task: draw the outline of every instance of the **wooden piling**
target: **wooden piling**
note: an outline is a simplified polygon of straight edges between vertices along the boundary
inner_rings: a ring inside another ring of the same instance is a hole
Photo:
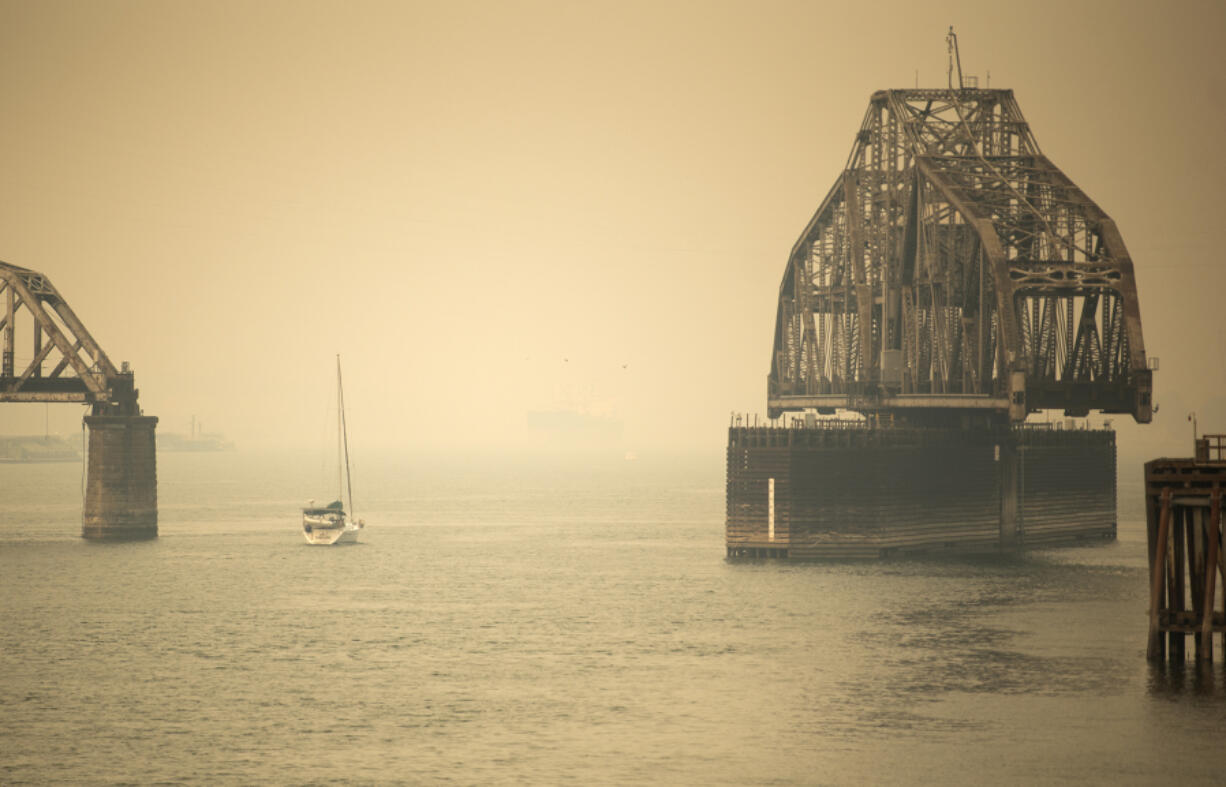
[[[1226,453],[1219,435],[1211,453],[1206,438],[1199,439],[1192,459],[1157,459],[1145,464],[1147,527],[1150,567],[1149,627],[1147,655],[1150,660],[1181,663],[1185,660],[1187,635],[1192,634],[1196,662],[1211,663],[1214,655],[1213,634],[1221,634],[1226,653],[1226,567],[1222,546],[1221,497],[1226,481]]]

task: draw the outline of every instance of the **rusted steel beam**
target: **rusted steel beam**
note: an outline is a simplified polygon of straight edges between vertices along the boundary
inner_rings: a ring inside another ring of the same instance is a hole
[[[34,391],[0,392],[0,402],[19,402],[23,403],[40,402],[59,402],[63,403],[74,402],[92,402],[92,393],[86,390],[75,392],[58,392]]]
[[[48,378],[59,378],[62,373],[68,368],[69,364],[70,356],[64,356],[61,359],[53,369]],[[72,351],[74,354],[81,348],[79,341],[73,344]]]
[[[35,320],[33,333],[34,337],[34,350],[35,360],[31,367],[31,371],[34,376],[41,376],[41,359],[45,356],[44,347],[50,347],[50,345],[44,345],[42,341],[42,324]]]
[[[848,250],[855,287],[855,301],[859,324],[859,353],[862,369],[868,369],[872,355],[872,311],[873,289],[868,282],[864,257],[866,251],[857,177],[853,171],[843,177],[844,192],[844,206],[850,237]]]
[[[5,288],[6,306],[4,324],[2,365],[0,365],[0,377],[10,378],[14,373],[14,328],[16,304],[14,291],[11,285]]]
[[[916,408],[935,409],[993,411],[1002,411],[1008,409],[1008,400],[1002,397],[968,394],[915,394],[883,397],[874,401],[870,409],[912,409]],[[855,395],[825,394],[797,394],[793,395],[779,395],[768,397],[768,406],[788,410],[823,408],[858,409],[869,407],[862,398]]]
[[[40,367],[42,362],[52,349],[53,344],[47,344],[37,349],[39,342],[36,341],[36,351],[35,356],[14,385],[14,389],[21,388],[28,379],[33,376],[36,370]],[[36,332],[37,337],[39,324],[35,322]]]
[[[97,343],[66,302],[60,298],[57,291],[55,300],[50,302],[55,311],[78,339],[82,346],[94,361],[108,377],[115,377],[119,372],[102,349]]]

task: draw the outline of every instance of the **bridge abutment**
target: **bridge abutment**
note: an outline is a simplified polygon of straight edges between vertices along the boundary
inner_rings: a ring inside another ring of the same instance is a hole
[[[85,416],[85,423],[89,430],[86,491],[83,509],[82,537],[95,540],[127,540],[157,538],[157,494],[155,429],[159,418],[152,416]]]

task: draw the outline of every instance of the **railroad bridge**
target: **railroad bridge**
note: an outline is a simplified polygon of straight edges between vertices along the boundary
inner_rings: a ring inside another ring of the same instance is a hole
[[[845,165],[790,252],[780,287],[767,386],[768,427],[731,426],[729,435],[727,544],[729,556],[885,555],[897,550],[960,547],[1012,547],[1062,538],[1115,537],[1115,444],[1109,429],[1042,435],[1024,423],[1028,414],[1048,409],[1083,417],[1092,411],[1127,414],[1143,424],[1152,418],[1152,373],[1146,358],[1132,261],[1114,221],[1041,151],[1011,91],[963,85],[959,78],[947,89],[882,90],[873,94]],[[840,410],[866,416],[852,423],[817,418]],[[777,419],[788,411],[807,411],[789,427]],[[1078,501],[1093,501],[1088,519]]]
[[[884,90],[874,94],[846,165],[791,251],[780,289],[768,388],[770,414],[807,408],[912,413],[990,413],[1020,424],[1029,412],[1052,408],[1083,416],[1091,410],[1130,414],[1140,423],[1151,420],[1151,372],[1147,367],[1132,261],[1114,221],[1041,152],[1010,90],[966,89]]]
[[[88,405],[91,413],[84,418],[90,432],[87,453],[88,469],[82,523],[82,536],[93,539],[136,539],[157,537],[155,430],[158,418],[142,414],[137,402],[139,393],[126,362],[117,369],[46,275],[0,261],[0,295],[4,297],[0,322],[3,350],[0,360],[0,402],[73,402]],[[30,353],[17,365],[19,338],[29,336]]]

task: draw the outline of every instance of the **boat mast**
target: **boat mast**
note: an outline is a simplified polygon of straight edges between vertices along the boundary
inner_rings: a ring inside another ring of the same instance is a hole
[[[347,426],[345,422],[343,395],[343,389],[341,373],[340,358],[338,353],[337,360],[338,394],[338,411],[339,415],[338,424],[338,461],[340,457],[340,448],[343,443],[344,457],[344,469],[348,492],[348,510],[350,518],[354,516],[354,511],[352,499],[352,485],[349,467],[349,459],[347,441]],[[339,486],[339,460],[338,462],[338,488]]]
[[[337,393],[337,479],[338,488],[337,500],[341,500],[343,495],[342,474],[341,460],[342,456],[342,411],[343,407],[341,381],[340,364],[339,353],[337,356],[337,380],[338,384]]]

